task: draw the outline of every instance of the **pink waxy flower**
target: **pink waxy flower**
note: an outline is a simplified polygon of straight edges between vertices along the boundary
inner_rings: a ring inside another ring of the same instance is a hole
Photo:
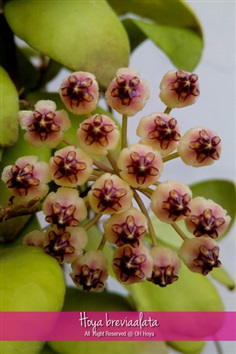
[[[95,155],[106,155],[110,151],[115,149],[119,141],[120,133],[117,126],[111,118],[105,115],[97,114],[85,120],[81,123],[79,128],[77,131],[77,135],[78,141],[81,147],[88,153]]]
[[[50,180],[49,168],[47,163],[42,161],[38,161],[37,156],[25,156],[17,159],[14,165],[6,166],[2,173],[2,180],[11,191],[14,196],[19,198],[23,201],[28,201],[36,197],[41,199],[47,194],[48,190],[48,186],[47,184]]]
[[[23,245],[28,246],[35,246],[41,248],[43,248],[44,238],[44,232],[39,230],[33,230],[24,236],[23,241]]]
[[[129,147],[122,150],[119,156],[117,161],[117,165],[121,171],[120,176],[131,186],[135,188],[139,187],[141,188],[145,188],[156,182],[160,176],[163,168],[163,164],[161,156],[159,152],[152,149],[152,147],[140,144],[134,144]]]
[[[80,198],[77,190],[70,188],[61,187],[55,192],[51,192],[46,198],[43,203],[42,207],[43,213],[46,215],[45,220],[50,223],[58,226],[56,227],[64,229],[67,227],[73,227],[78,226],[80,222],[86,218],[87,214],[87,210],[84,202],[82,198]]]
[[[118,280],[122,283],[129,284],[136,283],[144,281],[151,276],[152,272],[153,265],[153,261],[148,248],[143,245],[139,245],[139,247],[134,248],[129,245],[124,245],[117,248],[114,253],[113,257],[112,266],[115,274]]]
[[[27,141],[34,146],[38,147],[43,145],[47,145],[48,147],[53,148],[57,146],[63,139],[64,135],[63,131],[69,129],[71,125],[67,112],[64,110],[56,110],[56,105],[54,101],[48,100],[41,100],[36,103],[34,111],[29,111],[25,110],[19,111],[18,116],[18,120],[20,125],[22,129],[26,130],[24,137],[26,141]]]
[[[53,257],[57,259],[57,261],[61,264],[64,262],[69,263],[73,262],[77,256],[81,255],[87,243],[88,239],[86,232],[82,227],[69,227],[64,230],[59,229],[54,226],[47,228],[43,244],[45,252],[49,254]]]
[[[191,200],[190,206],[191,210],[191,215],[185,219],[185,223],[188,230],[193,233],[193,235],[197,237],[204,236],[208,236],[214,239],[218,237],[223,234],[226,230],[229,224],[231,219],[229,215],[226,215],[227,211],[223,209],[220,205],[216,203],[211,200],[207,200],[202,197],[197,197]]]
[[[65,187],[75,187],[84,184],[90,176],[92,172],[93,168],[92,166],[93,162],[92,158],[86,153],[82,150],[71,146],[66,147],[56,151],[54,155],[49,162],[49,166],[52,178],[57,185]]]
[[[91,189],[88,194],[88,197],[91,208],[97,213],[112,214],[126,210],[130,208],[132,200],[133,193],[129,185],[119,177],[116,175],[112,175],[108,173],[105,173],[94,182]]]
[[[192,193],[189,187],[182,183],[175,181],[170,180],[159,184],[155,190],[152,194],[151,199],[151,208],[154,213],[160,220],[168,223],[172,223],[180,220],[190,215],[191,211],[189,206],[192,197]]]
[[[215,240],[209,237],[200,236],[202,237],[189,239],[185,239],[179,251],[179,253],[185,264],[192,272],[202,273],[200,274],[207,275],[213,268],[221,267],[221,262],[218,260],[219,256],[219,248]]]
[[[167,107],[172,108],[179,108],[191,105],[195,103],[200,94],[199,88],[198,77],[196,74],[191,73],[181,70],[175,71],[170,71],[165,74],[160,84],[160,98]]]
[[[148,227],[147,222],[145,215],[132,206],[129,210],[116,214],[112,216],[103,224],[104,230],[104,235],[109,242],[115,244],[119,247],[125,244],[129,244],[133,247],[138,247],[142,238],[144,237]]]
[[[86,72],[78,71],[80,72],[75,72],[71,74],[71,75],[64,79],[60,87],[59,93],[62,100],[68,110],[75,114],[82,115],[87,114],[96,109],[97,104],[99,95],[99,89],[98,84],[93,74]]]
[[[175,150],[177,146],[181,136],[179,127],[176,119],[167,114],[156,112],[144,117],[141,119],[137,128],[137,135],[142,138],[140,141],[140,143],[151,146],[156,150],[160,151],[161,155],[165,156]]]
[[[162,246],[152,247],[150,253],[153,260],[153,271],[151,276],[148,280],[155,284],[159,285],[160,287],[164,287],[168,285],[173,283],[175,281],[179,279],[177,275],[180,269],[181,264],[177,253],[169,248]]]
[[[138,112],[143,109],[149,96],[149,89],[147,84],[145,80],[141,79],[138,72],[132,69],[126,68],[122,68],[117,71],[116,76],[112,81],[109,86],[105,94],[106,101],[110,107],[114,109],[121,114],[129,116],[133,116]]]
[[[94,291],[103,289],[108,276],[108,268],[107,261],[103,253],[99,250],[95,251],[96,250],[91,250],[84,255],[78,256],[75,260],[71,265],[73,271],[70,275],[73,281],[77,286],[85,291]]]
[[[178,151],[179,155],[185,164],[195,167],[200,167],[210,165],[220,158],[221,151],[222,147],[221,140],[214,131],[203,127],[196,127],[189,130],[183,135],[178,146]]]

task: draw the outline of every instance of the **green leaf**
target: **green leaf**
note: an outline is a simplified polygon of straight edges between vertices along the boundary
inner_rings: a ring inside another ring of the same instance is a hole
[[[236,210],[236,192],[235,185],[232,181],[226,180],[214,179],[216,180],[210,180],[204,181],[191,185],[190,187],[193,193],[193,197],[202,196],[207,199],[210,199],[222,206],[222,208],[226,210],[231,217],[231,221],[226,233],[218,239],[220,239],[226,235],[229,231],[234,222],[235,218]]]
[[[155,45],[159,47],[169,58],[175,66],[184,70],[191,71],[195,68],[200,60],[203,47],[202,39],[198,34],[191,29],[182,28],[148,23],[144,21],[134,19],[130,19],[130,22],[133,22],[142,32],[145,36],[153,41]]]
[[[108,0],[109,4],[111,5],[118,15],[122,15],[131,13],[147,19],[152,20],[162,25],[170,25],[176,27],[180,27],[191,28],[202,36],[202,31],[201,26],[197,18],[190,7],[185,2],[181,0],[169,1],[157,0],[153,1],[147,0],[130,0],[122,1],[112,0]]]
[[[219,296],[217,291],[208,278],[198,274],[190,272],[183,264],[179,274],[179,280],[164,288],[159,287],[150,282],[144,282],[130,286],[134,301],[137,307],[138,311],[177,312],[202,312],[207,311],[219,312],[223,311],[223,303]],[[193,353],[200,352],[205,343],[201,341],[192,341],[191,343],[185,342],[169,342],[170,346],[177,347],[183,353]],[[170,330],[174,333],[181,335],[191,334],[194,327],[191,327],[190,332],[188,326],[172,327],[170,322]],[[221,324],[219,322],[214,324],[210,324],[204,327],[204,334],[214,333]],[[199,323],[192,323],[197,327],[199,326]]]
[[[83,311],[133,311],[135,310],[131,304],[129,298],[125,296],[118,294],[106,291],[100,292],[83,292],[77,288],[71,287],[67,287],[64,305],[62,311],[69,311],[67,312],[76,311],[76,312]]]
[[[145,40],[147,39],[147,37],[143,31],[136,25],[135,21],[131,21],[133,20],[129,18],[126,18],[122,20],[122,22],[129,36],[130,44],[131,51],[132,51],[141,43]]]
[[[179,275],[179,280],[178,280],[172,284],[162,288],[150,282],[137,283],[130,286],[133,297],[138,311],[142,311],[185,312],[191,312],[196,311],[200,312],[209,311],[223,311],[223,303],[217,291],[209,279],[205,276],[190,271],[183,263]],[[180,334],[183,329],[179,328],[178,331]],[[172,300],[174,295],[174,301]]]
[[[58,354],[58,352],[54,351],[47,343],[42,349],[40,353],[41,354]]]
[[[159,0],[153,1],[146,0],[136,1],[130,0],[124,1],[108,0],[118,15],[125,15],[123,22],[130,39],[131,50],[133,50],[143,41],[148,38],[152,40],[169,58],[176,67],[189,71],[193,70],[200,60],[203,48],[203,35],[200,23],[191,9],[182,1],[163,1]]]
[[[117,69],[128,65],[130,52],[128,36],[121,22],[113,10],[105,0],[93,1],[94,0],[79,1],[75,0],[67,1],[56,1],[58,0],[44,1],[19,0],[15,1],[8,1],[5,3],[4,12],[8,23],[13,32],[33,48],[43,54],[53,59],[73,71],[88,71],[93,73],[101,86],[107,87],[115,75]]]
[[[181,353],[188,354],[201,354],[203,349],[205,345],[205,342],[199,341],[170,341],[172,342],[167,342],[168,345],[174,349]]]
[[[20,88],[24,88],[24,94],[25,94],[31,90],[33,90],[37,85],[40,75],[39,71],[35,68],[24,54],[23,50],[19,48],[16,48],[17,71],[17,81]]]
[[[215,268],[211,271],[210,275],[218,282],[225,286],[230,290],[234,290],[236,285],[235,286],[235,281],[227,271],[221,266],[220,268]]]
[[[140,342],[120,341],[115,343],[116,345],[110,341],[86,341],[84,342],[50,342],[49,345],[60,354],[80,354],[89,353],[93,354],[112,353],[116,354],[127,353],[135,353],[139,354],[148,353],[153,349],[156,354],[167,354],[166,344],[162,342],[151,343],[147,342]],[[96,293],[92,292],[87,293],[83,292],[76,288],[68,287],[66,293],[63,311],[95,311],[99,312],[110,311],[135,311],[128,298],[115,293],[105,291]]]
[[[2,251],[6,249],[6,248],[15,247],[21,245],[22,245],[22,241],[25,235],[34,230],[41,230],[40,224],[36,215],[32,215],[29,220],[26,224],[20,231],[17,235],[15,240],[14,241],[5,243],[0,243],[0,250]],[[14,219],[10,221],[13,223],[14,221]]]
[[[164,246],[169,247],[177,251],[178,251],[183,241],[182,240],[173,227],[169,224],[165,223],[161,221],[155,216],[154,215],[151,219],[159,243]],[[176,223],[183,232],[189,237],[193,237],[193,235],[186,229],[185,224],[183,220],[180,221]]]

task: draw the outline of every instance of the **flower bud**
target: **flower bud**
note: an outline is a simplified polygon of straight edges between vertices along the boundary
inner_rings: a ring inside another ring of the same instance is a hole
[[[37,156],[25,156],[17,159],[14,165],[6,166],[2,173],[2,180],[10,190],[11,189],[12,193],[15,197],[19,197],[23,201],[28,201],[32,199],[37,197],[41,199],[46,195],[48,191],[48,187],[47,183],[50,181],[49,168],[47,163],[42,161],[39,162]]]
[[[188,106],[194,104],[200,94],[199,88],[198,77],[197,75],[181,70],[175,71],[170,71],[165,74],[160,84],[160,98],[167,107],[172,108],[179,108]]]
[[[90,176],[92,172],[93,168],[93,161],[91,157],[82,150],[71,146],[66,147],[56,151],[54,155],[49,162],[49,166],[52,178],[57,185],[65,187],[76,187],[84,184]]]
[[[77,131],[77,135],[78,141],[81,147],[88,153],[94,155],[106,155],[110,151],[115,149],[119,141],[120,133],[116,125],[112,119],[105,115],[101,115],[97,114],[85,120],[81,123],[79,128]]]
[[[215,240],[211,238],[202,236],[201,237],[189,239],[189,238],[185,239],[179,251],[179,253],[185,264],[192,272],[202,273],[200,274],[206,275],[214,268],[220,267],[222,263],[218,260],[219,254],[219,248]]]
[[[39,147],[43,145],[46,145],[51,148],[55,148],[63,139],[64,135],[63,131],[68,130],[71,125],[67,112],[64,110],[60,110],[56,111],[56,105],[54,101],[48,100],[41,100],[36,103],[34,111],[21,110],[18,114],[18,120],[21,128],[27,131],[24,136],[25,140],[34,146]]]
[[[120,176],[131,186],[135,188],[139,187],[141,188],[145,188],[156,182],[160,176],[163,166],[162,158],[159,152],[152,149],[152,147],[140,144],[134,144],[129,147],[122,150],[118,158],[117,165],[121,171]]]
[[[189,205],[192,197],[192,193],[189,187],[182,183],[175,181],[170,180],[159,184],[152,194],[151,199],[151,208],[155,215],[162,221],[168,223],[172,223],[180,220],[190,215],[191,211]]]
[[[91,189],[88,194],[88,197],[91,208],[97,213],[112,214],[119,212],[129,209],[132,201],[133,193],[128,184],[116,175],[112,175],[108,173],[105,173],[94,182]]]
[[[143,109],[149,96],[149,89],[147,84],[145,80],[141,79],[138,72],[132,69],[126,68],[122,68],[117,71],[116,76],[112,81],[109,86],[105,94],[105,98],[109,106],[114,109],[119,113],[129,116],[133,116],[138,112]]]
[[[99,95],[99,87],[94,75],[90,73],[86,72],[78,71],[80,72],[75,72],[63,80],[60,87],[59,93],[62,100],[68,110],[75,114],[81,115],[89,113],[96,109],[98,99]]]
[[[210,165],[220,158],[221,151],[222,147],[221,140],[213,130],[207,129],[203,127],[196,127],[189,130],[183,135],[178,146],[178,151],[179,155],[185,164],[195,167],[198,167]]]
[[[70,275],[73,281],[77,286],[85,291],[94,291],[103,289],[108,276],[108,268],[107,261],[103,253],[99,250],[95,251],[96,250],[91,250],[84,255],[78,256],[75,260],[71,265],[73,271]]]
[[[125,244],[129,244],[133,247],[138,247],[142,238],[144,237],[148,227],[146,218],[144,214],[137,209],[132,206],[129,210],[116,214],[110,217],[103,225],[105,231],[104,235],[107,241],[116,245],[119,247]]]
[[[180,139],[180,130],[176,119],[167,114],[156,112],[144,117],[141,119],[137,128],[137,135],[142,138],[140,141],[140,143],[150,146],[154,149],[159,151],[162,156],[166,156],[174,150],[175,150]]]
[[[58,188],[57,192],[51,192],[46,198],[43,203],[42,207],[43,213],[46,215],[45,220],[50,223],[58,226],[56,227],[64,229],[67,227],[73,227],[78,226],[80,222],[86,218],[87,214],[87,210],[84,202],[82,198],[80,198],[77,190],[70,188],[60,187],[62,188]]]
[[[159,287],[164,287],[168,285],[173,283],[175,281],[179,279],[177,275],[180,269],[181,264],[177,253],[169,248],[162,246],[152,247],[150,253],[153,260],[153,269],[151,277],[148,280],[155,284],[161,286]]]
[[[61,264],[64,262],[70,263],[74,261],[77,256],[81,255],[87,243],[88,239],[86,232],[83,228],[79,227],[69,227],[64,230],[59,229],[54,226],[47,228],[46,233],[44,240],[44,251],[49,254],[53,257],[57,259],[57,261]]]
[[[152,258],[151,258],[149,249],[142,245],[138,247],[134,248],[129,245],[124,245],[117,248],[114,253],[113,258],[112,264],[113,270],[118,280],[122,283],[129,284],[136,283],[144,281],[151,276],[152,272],[153,264]]]
[[[191,215],[185,219],[185,224],[188,230],[188,231],[192,232],[194,236],[198,237],[203,236],[208,236],[214,239],[222,235],[226,230],[229,224],[231,219],[229,215],[226,215],[227,211],[223,209],[220,205],[216,203],[211,200],[207,200],[202,197],[195,197],[190,203]]]
[[[44,236],[44,232],[43,232],[39,230],[33,230],[24,236],[23,241],[23,245],[28,246],[35,246],[41,248],[43,248]]]

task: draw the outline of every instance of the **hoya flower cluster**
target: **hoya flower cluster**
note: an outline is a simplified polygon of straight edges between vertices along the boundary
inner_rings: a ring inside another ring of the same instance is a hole
[[[66,262],[71,264],[71,277],[76,285],[86,291],[98,290],[105,287],[108,276],[108,262],[103,247],[107,242],[113,251],[111,268],[119,282],[126,284],[149,281],[164,288],[178,279],[178,274],[181,264],[181,259],[190,270],[205,275],[215,267],[220,267],[219,248],[216,239],[226,231],[230,218],[220,205],[211,200],[207,200],[200,196],[193,198],[191,189],[182,182],[170,178],[164,182],[161,177],[165,162],[178,157],[186,164],[193,167],[210,165],[219,159],[221,152],[221,140],[215,132],[205,127],[194,127],[182,135],[176,118],[170,114],[171,109],[184,107],[195,103],[200,94],[198,75],[180,70],[170,71],[163,78],[160,85],[160,98],[167,106],[164,112],[154,112],[141,118],[137,128],[137,142],[129,146],[127,134],[128,119],[143,109],[149,97],[148,83],[134,69],[120,68],[105,93],[105,99],[109,107],[122,115],[122,124],[120,128],[110,115],[101,114],[96,111],[99,95],[99,87],[93,74],[85,72],[75,72],[64,79],[58,92],[66,108],[58,111],[54,102],[47,100],[41,100],[36,103],[33,111],[21,110],[18,117],[21,128],[26,130],[25,139],[35,146],[46,145],[54,150],[48,163],[38,161],[35,156],[24,156],[18,159],[14,165],[5,167],[2,178],[19,203],[36,198],[41,201],[43,212],[48,225],[45,231],[36,230],[26,235],[23,244],[41,247],[61,264]],[[150,214],[143,200],[148,198],[152,213],[160,220],[175,228],[177,237],[181,237],[183,242],[178,252],[160,244],[155,232]],[[71,126],[68,111],[78,115],[87,115],[79,124],[76,132],[77,144],[71,144],[65,137],[65,133]],[[103,236],[95,250],[88,247],[88,230],[98,223]],[[193,236],[188,238],[178,225],[179,220],[184,220],[187,229]]]

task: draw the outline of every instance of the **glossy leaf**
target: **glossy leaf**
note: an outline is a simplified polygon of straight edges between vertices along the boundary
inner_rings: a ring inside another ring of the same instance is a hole
[[[207,277],[192,273],[183,264],[179,276],[179,280],[164,288],[159,287],[150,282],[146,282],[132,285],[131,289],[138,311],[177,312],[191,312],[195,311],[199,312],[210,311],[217,312],[223,311],[223,304],[216,290]],[[204,344],[202,341],[193,341],[187,345],[188,342],[178,342],[178,349],[183,353],[193,353],[201,350]],[[183,323],[177,328],[170,323],[169,330],[176,334],[190,335],[189,340],[193,339],[191,335],[193,331],[194,326],[198,327],[200,323],[194,323],[190,330],[188,324]],[[217,324],[208,324],[203,330],[204,335],[212,333],[218,329],[219,323]],[[169,342],[170,346],[175,346],[177,342]]]
[[[30,217],[30,218],[26,224],[20,231],[17,235],[17,237],[14,241],[5,243],[0,243],[0,250],[1,252],[6,249],[22,245],[22,241],[25,235],[34,230],[39,230],[41,229],[40,224],[36,215],[35,213],[34,215]],[[11,221],[12,222],[15,220]]]
[[[140,43],[146,39],[151,39],[169,58],[176,67],[189,71],[194,69],[200,60],[203,48],[203,36],[200,24],[197,18],[189,7],[182,1],[169,2],[159,1],[152,1],[144,0],[137,2],[131,0],[125,1],[119,1],[109,0],[109,2],[119,15],[126,15],[123,23],[129,36],[132,50],[134,50]],[[135,17],[129,14],[135,14]]]
[[[191,29],[182,28],[149,23],[139,20],[134,19],[130,19],[143,33],[146,37],[153,41],[169,58],[176,67],[184,70],[191,71],[195,68],[200,60],[203,47],[202,39],[198,34]]]
[[[186,312],[197,311],[201,312],[208,311],[223,311],[223,306],[222,301],[217,291],[208,278],[198,274],[189,271],[183,263],[179,275],[179,280],[164,288],[157,286],[150,282],[145,282],[132,285],[131,290],[133,296],[136,304],[139,311],[171,311],[176,312],[181,311]],[[174,297],[175,301],[173,301],[173,293]],[[177,330],[181,332],[181,328]]]
[[[230,290],[234,290],[236,285],[235,282],[235,281],[227,271],[221,266],[220,268],[214,268],[210,274],[213,279],[225,286]]]
[[[135,353],[140,354],[154,352],[157,354],[166,354],[168,353],[166,345],[164,342],[143,342],[121,341],[116,341],[114,346],[114,341],[90,341],[74,342],[69,341],[65,342],[49,342],[49,346],[61,354],[82,354],[86,353],[90,354],[115,353],[113,354],[130,353]],[[118,294],[106,292],[94,293],[84,293],[75,288],[68,288],[67,291],[63,311],[96,311],[100,312],[111,311],[133,311],[134,309],[130,304],[128,299]]]
[[[18,126],[17,115],[19,108],[19,104],[18,93],[15,86],[6,70],[0,65],[0,147],[11,146],[15,144],[18,138],[18,132],[19,128]]]
[[[186,354],[201,354],[205,346],[205,342],[201,341],[170,341],[172,342],[167,342],[167,344],[178,352]]]
[[[173,2],[167,1],[157,0],[153,1],[147,0],[142,0],[138,1],[134,0],[119,1],[115,0],[108,0],[109,4],[111,5],[118,15],[122,15],[131,13],[156,22],[163,25],[170,25],[174,26],[179,27],[191,28],[197,32],[202,36],[202,32],[200,24],[197,18],[189,6],[185,2],[181,0],[177,0]]]
[[[67,287],[64,305],[62,311],[66,311],[70,312],[77,311],[75,312],[84,311],[134,311],[134,309],[127,297],[118,294],[105,291],[101,292],[84,292],[78,289],[79,288]]]
[[[106,87],[114,76],[118,68],[128,65],[130,51],[128,37],[126,32],[116,14],[105,0],[95,1],[90,0],[84,1],[43,1],[19,0],[15,1],[6,2],[4,12],[9,25],[14,33],[32,47],[41,53],[53,59],[73,71],[88,71],[93,73],[101,85]]]
[[[59,353],[54,350],[46,343],[46,344],[42,349],[40,353],[41,354],[57,354]]]

